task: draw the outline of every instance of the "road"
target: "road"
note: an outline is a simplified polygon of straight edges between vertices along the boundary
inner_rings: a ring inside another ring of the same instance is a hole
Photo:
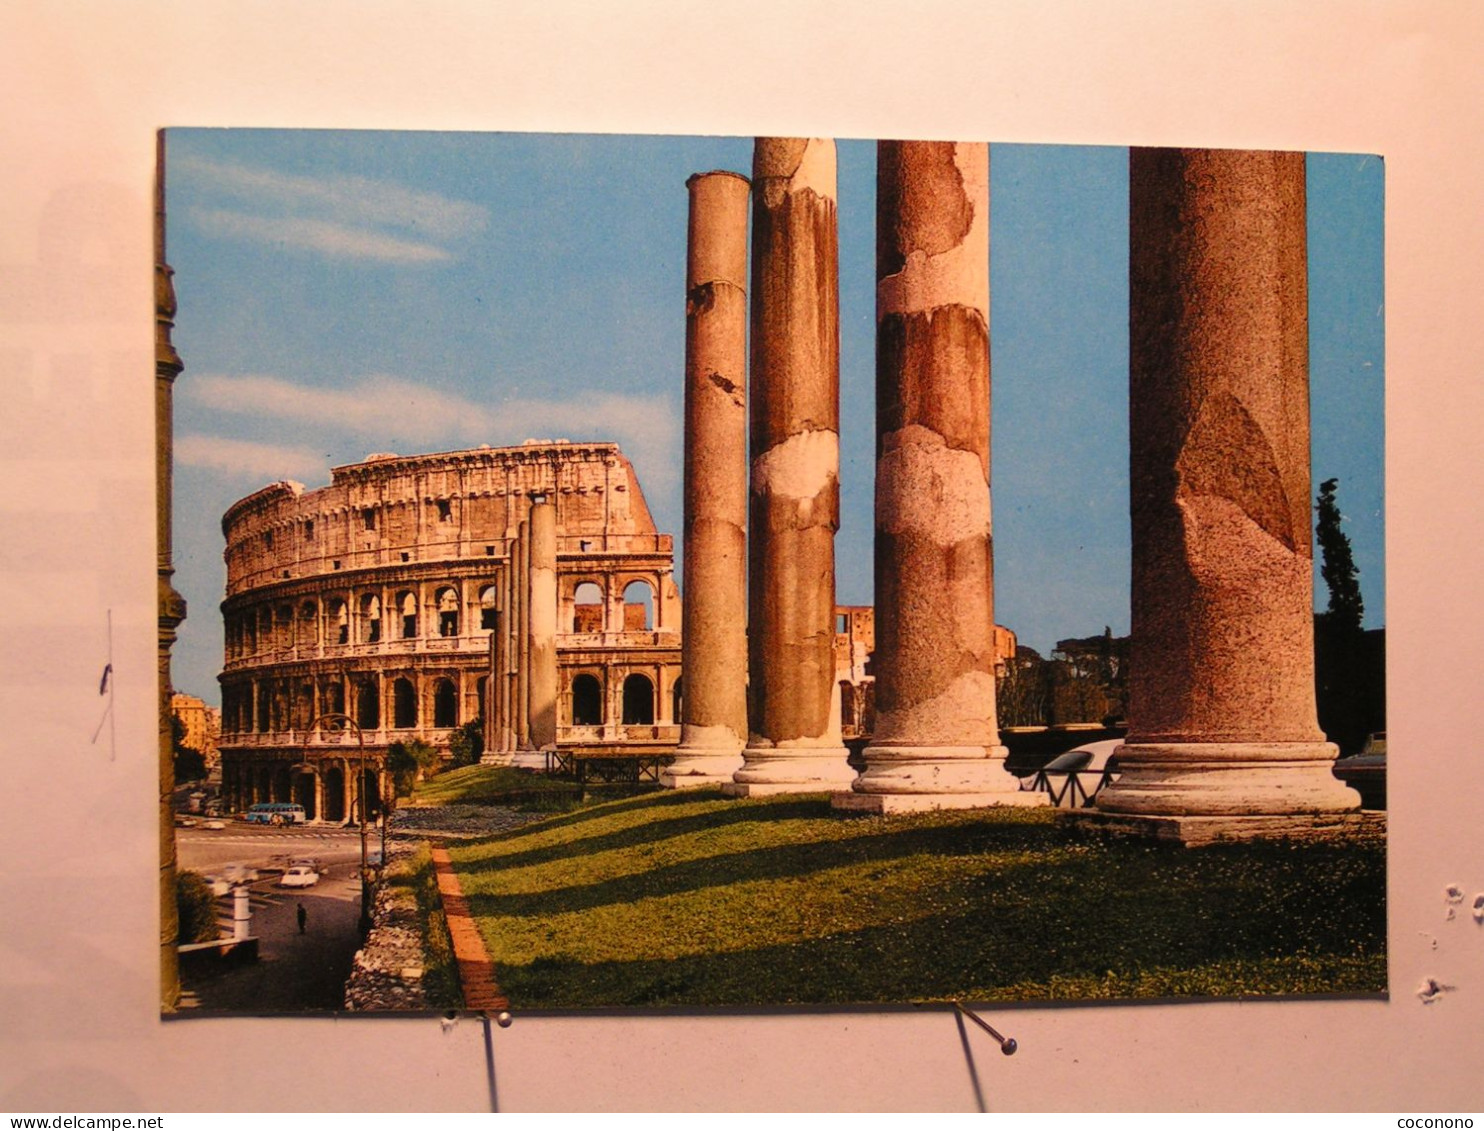
[[[225,830],[176,829],[178,864],[183,869],[217,873],[229,862],[257,868],[282,867],[286,857],[313,856],[327,869],[316,886],[306,889],[279,889],[276,874],[251,884],[252,934],[260,939],[258,963],[184,974],[185,1006],[210,1011],[268,1013],[342,1009],[344,985],[361,940],[358,927],[360,907],[359,830],[274,828],[229,824]],[[307,914],[306,931],[300,935],[295,914],[301,903]],[[217,901],[223,921],[231,917],[231,896]],[[369,840],[373,850],[379,847],[379,838]]]

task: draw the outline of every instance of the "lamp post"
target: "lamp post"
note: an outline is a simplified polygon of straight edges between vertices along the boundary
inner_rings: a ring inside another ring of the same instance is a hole
[[[313,734],[323,726],[330,733],[338,735],[348,731],[354,731],[358,744],[359,760],[359,778],[355,794],[359,815],[361,906],[359,926],[363,935],[369,931],[371,924],[371,890],[367,843],[365,774],[366,770],[366,753],[362,728],[349,716],[342,713],[326,713],[315,718],[307,727],[304,748],[304,761],[309,760],[309,748]],[[383,860],[385,859],[385,823],[383,819]]]

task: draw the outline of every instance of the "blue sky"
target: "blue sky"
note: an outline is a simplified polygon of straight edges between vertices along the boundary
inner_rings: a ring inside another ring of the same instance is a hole
[[[170,130],[167,162],[168,246],[180,303],[174,339],[186,366],[175,393],[175,584],[191,603],[173,661],[177,687],[215,703],[221,658],[222,512],[235,500],[281,477],[323,486],[331,468],[382,451],[412,454],[551,437],[618,441],[633,462],[660,529],[679,534],[687,176],[710,168],[750,171],[750,138],[224,130]],[[1118,147],[991,146],[991,311],[996,619],[1045,654],[1059,637],[1128,630],[1127,283],[1127,151]],[[1383,168],[1378,157],[1309,156],[1311,375],[1314,483],[1335,476],[1372,628],[1384,624],[1383,475]],[[842,516],[837,548],[839,603],[871,603],[874,337],[874,142],[839,142]]]

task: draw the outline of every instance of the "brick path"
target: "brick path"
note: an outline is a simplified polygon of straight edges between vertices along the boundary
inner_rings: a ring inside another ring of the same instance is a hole
[[[471,1010],[501,1011],[508,1008],[509,1002],[495,979],[495,968],[484,942],[470,913],[468,901],[463,894],[446,849],[441,845],[432,845],[431,853],[440,896],[459,973],[465,1007]]]

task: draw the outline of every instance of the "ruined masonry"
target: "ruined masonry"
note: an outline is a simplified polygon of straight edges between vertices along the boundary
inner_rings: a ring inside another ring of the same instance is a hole
[[[687,264],[684,465],[684,604],[682,642],[684,689],[680,743],[661,781],[671,788],[729,782],[742,763],[741,752],[747,738],[747,577],[746,532],[748,493],[746,378],[747,356],[747,223],[750,186],[748,179],[727,171],[695,175],[687,183],[690,199]]]
[[[846,786],[854,777],[841,738],[834,656],[834,543],[839,507],[838,379],[839,353],[835,146],[827,139],[758,138],[755,142],[753,172],[752,350],[749,418],[751,467],[748,537],[749,620],[749,735],[743,764],[725,789],[735,797]]]
[[[1041,805],[1048,799],[1040,792],[1020,792],[1018,779],[1005,771],[995,712],[996,668],[990,492],[989,224],[988,145],[967,143],[882,141],[878,144],[877,279],[876,652],[876,726],[863,771],[849,792],[834,795],[834,808],[881,813],[1010,804]]]
[[[1095,824],[1194,843],[1214,839],[1295,834],[1336,824],[1336,815],[1358,808],[1358,796],[1331,774],[1336,751],[1318,728],[1314,695],[1309,451],[1305,159],[1302,153],[1135,148],[1130,155],[1132,629],[1130,733],[1119,754],[1123,775],[1099,794]]]

